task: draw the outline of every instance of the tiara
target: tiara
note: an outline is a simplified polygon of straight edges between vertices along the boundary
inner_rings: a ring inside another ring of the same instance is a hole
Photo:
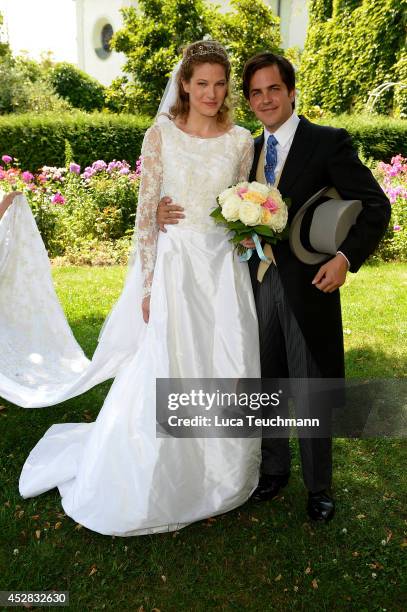
[[[188,61],[190,59],[195,56],[212,55],[217,55],[223,58],[223,59],[227,58],[226,52],[217,46],[213,45],[199,45],[198,47],[192,48],[184,58],[184,61]]]

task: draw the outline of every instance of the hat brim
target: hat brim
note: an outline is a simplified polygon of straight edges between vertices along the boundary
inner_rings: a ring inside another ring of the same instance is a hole
[[[316,265],[328,260],[335,255],[339,247],[345,239],[350,229],[355,222],[362,208],[361,200],[342,200],[339,195],[331,189],[324,188],[311,197],[297,212],[290,226],[289,241],[292,252],[301,262],[311,265]]]
[[[329,199],[328,188],[324,187],[310,198],[300,209],[296,214],[290,226],[289,239],[290,248],[297,258],[305,264],[313,265],[321,263],[328,260],[331,256],[331,254],[314,252],[310,251],[304,247],[301,241],[301,226],[303,218],[308,208],[324,195],[327,195],[326,199]]]

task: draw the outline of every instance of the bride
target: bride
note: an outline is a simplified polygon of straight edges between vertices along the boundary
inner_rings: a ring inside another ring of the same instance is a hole
[[[230,65],[223,47],[213,41],[198,41],[187,48],[177,74],[177,97],[168,117],[162,117],[146,132],[142,149],[142,171],[136,225],[138,242],[136,259],[130,270],[123,293],[104,326],[98,348],[92,360],[66,384],[61,397],[71,397],[114,371],[116,377],[95,423],[54,424],[32,450],[23,467],[19,485],[21,495],[27,499],[58,486],[66,514],[82,525],[102,534],[129,536],[176,530],[192,522],[230,510],[245,502],[257,485],[260,456],[260,439],[228,438],[156,438],[155,399],[156,378],[258,378],[260,373],[257,321],[248,268],[239,262],[223,229],[215,225],[209,214],[216,204],[216,196],[228,186],[247,178],[252,163],[253,141],[248,131],[231,123],[228,114]],[[163,233],[157,231],[156,212],[158,202],[164,194],[183,204],[186,218]],[[58,394],[47,395],[47,387],[42,398],[40,389],[35,389],[37,405],[46,405],[46,399],[55,402]],[[109,365],[109,354],[115,363]]]

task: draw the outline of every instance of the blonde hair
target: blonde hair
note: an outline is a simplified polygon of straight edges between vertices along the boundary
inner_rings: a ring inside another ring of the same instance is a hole
[[[173,118],[180,117],[184,120],[188,115],[190,110],[189,95],[183,88],[182,81],[189,82],[193,76],[194,68],[198,65],[206,63],[221,65],[224,68],[227,85],[227,89],[224,101],[217,115],[217,121],[223,125],[227,125],[231,123],[229,102],[230,94],[230,82],[231,66],[226,52],[223,46],[216,41],[210,40],[202,40],[190,44],[184,51],[184,56],[177,74],[177,99],[170,109],[170,114]]]

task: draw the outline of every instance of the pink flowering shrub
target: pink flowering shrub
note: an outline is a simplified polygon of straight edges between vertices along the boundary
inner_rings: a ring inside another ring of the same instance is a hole
[[[0,168],[0,189],[4,191],[19,190],[26,195],[34,214],[45,244],[51,256],[60,256],[73,251],[78,254],[85,249],[88,253],[98,245],[111,243],[118,240],[123,241],[123,248],[119,249],[111,247],[112,256],[108,263],[118,263],[116,254],[120,252],[120,263],[123,259],[123,252],[132,235],[134,226],[140,175],[140,159],[133,169],[128,162],[115,160],[108,162],[97,160],[90,166],[82,170],[79,165],[71,161],[61,168],[44,166],[35,174],[21,170],[17,160],[6,154],[1,157]],[[87,247],[92,244],[92,249]]]
[[[51,201],[54,204],[65,204],[65,199],[63,195],[58,191],[52,198]]]
[[[133,232],[141,167],[141,158],[133,169],[126,161],[113,160],[109,162],[98,160],[83,169],[72,160],[61,168],[44,166],[35,174],[20,169],[18,160],[5,153],[0,160],[0,191],[20,190],[25,193],[31,206],[46,246],[51,257],[74,253],[73,262],[91,263],[91,252],[98,252],[98,261],[104,263],[122,263]],[[393,157],[390,164],[379,162],[373,172],[391,202],[392,216],[390,225],[374,257],[378,259],[390,260],[394,259],[407,260],[407,159],[398,155]],[[104,257],[107,248],[109,256]],[[86,258],[80,255],[86,252]]]
[[[382,187],[390,201],[392,210],[392,216],[390,224],[385,236],[375,256],[385,260],[397,259],[402,260],[407,260],[407,159],[400,155],[391,158],[391,163],[387,164],[383,162],[379,162],[375,170],[375,174]]]

